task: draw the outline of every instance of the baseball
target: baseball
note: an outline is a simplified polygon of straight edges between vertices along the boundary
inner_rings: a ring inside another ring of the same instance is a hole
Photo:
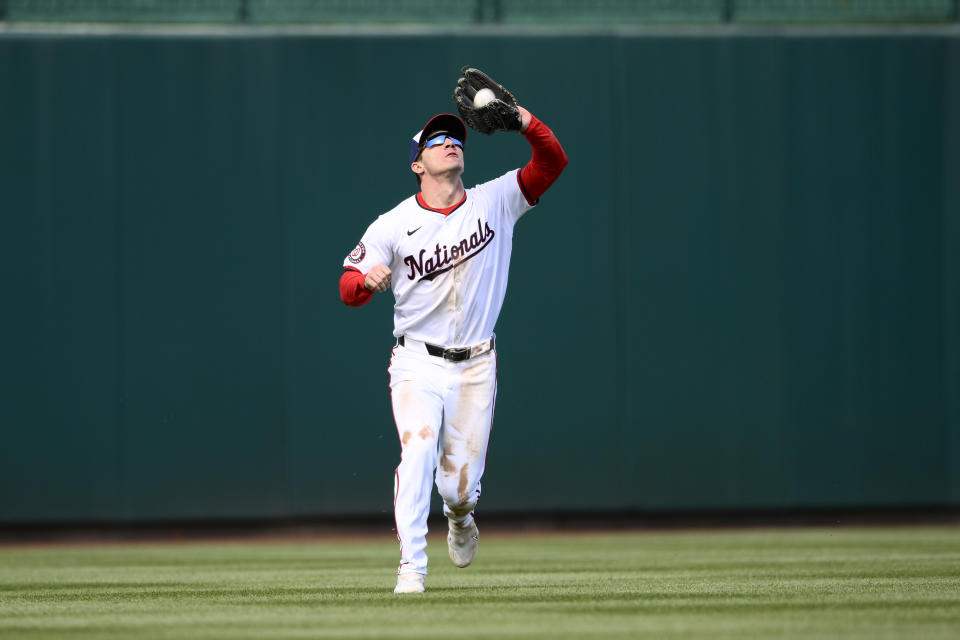
[[[473,102],[474,106],[478,108],[482,107],[495,99],[495,95],[491,89],[487,88],[482,88],[474,95]]]

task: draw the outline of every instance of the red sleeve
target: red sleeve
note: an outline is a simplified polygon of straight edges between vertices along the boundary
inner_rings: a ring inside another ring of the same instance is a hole
[[[361,306],[367,303],[373,297],[373,292],[364,287],[365,275],[359,271],[351,267],[346,267],[339,281],[340,297],[345,304],[351,306]]]
[[[550,129],[542,122],[531,114],[531,120],[529,126],[523,133],[533,148],[532,158],[526,166],[522,168],[518,174],[518,181],[521,189],[528,203],[534,205],[559,176],[567,164],[567,157],[558,140]]]

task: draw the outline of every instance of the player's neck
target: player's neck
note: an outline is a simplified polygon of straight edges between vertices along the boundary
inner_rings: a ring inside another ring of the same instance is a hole
[[[421,183],[421,191],[422,197],[426,204],[432,208],[439,209],[447,208],[461,201],[464,195],[464,189],[461,177],[457,175],[454,179],[448,180],[439,180],[435,178],[428,177],[424,177]]]

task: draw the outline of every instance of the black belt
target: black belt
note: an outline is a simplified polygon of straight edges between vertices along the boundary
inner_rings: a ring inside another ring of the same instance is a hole
[[[446,360],[456,362],[470,359],[473,349],[472,347],[452,348],[444,348],[440,346],[424,342],[424,345],[429,355],[442,358]],[[397,340],[399,346],[405,346],[405,336],[400,336]],[[494,349],[494,340],[492,337],[490,340],[490,350]]]

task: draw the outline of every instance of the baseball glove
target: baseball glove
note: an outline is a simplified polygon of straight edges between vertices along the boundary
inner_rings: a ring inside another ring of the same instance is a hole
[[[484,134],[489,135],[497,131],[520,131],[522,122],[517,101],[512,93],[480,70],[473,68],[463,68],[463,76],[458,81],[454,94],[459,112],[466,123],[472,128]],[[488,103],[480,107],[475,106],[473,100],[477,92],[485,88],[491,90],[495,97]]]

